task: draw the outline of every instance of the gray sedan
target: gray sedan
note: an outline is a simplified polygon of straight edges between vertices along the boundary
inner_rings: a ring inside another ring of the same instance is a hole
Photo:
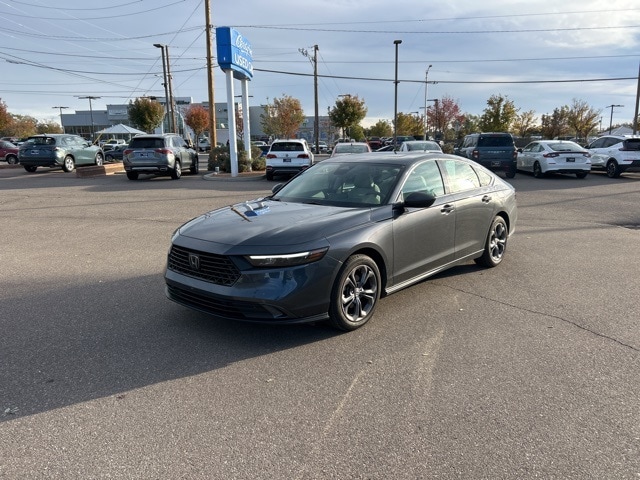
[[[357,154],[326,160],[301,173],[285,184],[276,186],[271,196],[214,210],[196,218],[177,229],[173,236],[165,276],[167,297],[180,304],[224,318],[269,323],[292,323],[327,320],[341,330],[354,330],[369,321],[381,296],[400,290],[448,268],[473,260],[481,266],[495,267],[503,261],[509,237],[515,230],[517,211],[514,188],[488,170],[472,161],[440,153],[380,154],[373,157],[369,154]]]

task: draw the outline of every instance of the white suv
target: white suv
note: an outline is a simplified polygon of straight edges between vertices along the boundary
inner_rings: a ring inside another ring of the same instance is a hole
[[[266,176],[267,180],[273,180],[274,176],[279,175],[287,175],[296,174],[314,164],[314,156],[305,139],[289,139],[287,140],[275,140],[271,145],[269,151],[266,155]]]
[[[622,172],[629,171],[640,171],[640,136],[607,135],[599,138],[590,144],[587,148],[591,154],[592,169],[606,169],[608,177],[613,178],[619,177]]]

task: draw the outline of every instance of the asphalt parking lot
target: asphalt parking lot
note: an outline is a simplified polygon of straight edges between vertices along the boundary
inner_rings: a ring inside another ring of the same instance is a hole
[[[0,479],[167,478],[214,479],[429,479],[494,478],[635,479],[640,477],[640,300],[637,290],[640,268],[640,174],[627,174],[616,180],[594,172],[584,180],[561,176],[539,179],[520,173],[511,182],[518,191],[519,222],[503,264],[490,271],[466,264],[381,300],[375,319],[354,333],[339,333],[323,324],[272,327],[220,321],[169,302],[164,295],[163,271],[171,234],[178,225],[207,210],[267,194],[275,183],[260,177],[218,178],[185,175],[179,180],[149,177],[132,183],[122,174],[83,178],[57,170],[39,169],[34,175],[15,169],[0,169],[2,248],[0,252]]]

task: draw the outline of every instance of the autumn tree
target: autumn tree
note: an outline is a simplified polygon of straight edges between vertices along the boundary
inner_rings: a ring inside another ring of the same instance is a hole
[[[8,130],[13,120],[11,116],[8,112],[7,107],[4,101],[0,97],[0,134],[4,136],[9,136]]]
[[[128,116],[132,125],[146,132],[150,132],[161,125],[163,121],[165,113],[164,106],[155,100],[145,97],[141,97],[129,102],[128,110]]]
[[[479,125],[482,131],[487,132],[509,132],[518,112],[515,106],[514,102],[508,99],[508,96],[499,95],[492,95],[487,101],[487,106],[481,115]]]
[[[209,129],[209,113],[207,109],[200,105],[192,105],[185,111],[185,123],[194,131],[196,139],[200,138],[201,134]]]
[[[576,136],[581,139],[586,139],[597,126],[601,112],[601,110],[596,110],[590,106],[583,100],[579,100],[574,98],[571,106],[568,110],[567,121],[568,126],[575,132]]]
[[[424,129],[424,124],[423,117],[416,114],[399,112],[397,115],[397,132],[399,135],[414,136],[419,136],[423,135]]]
[[[434,103],[427,108],[427,116],[429,128],[437,132],[439,132],[442,137],[447,138],[453,123],[457,121],[460,125],[464,121],[464,117],[458,104],[458,101],[447,95],[444,95],[441,99],[437,99]]]
[[[52,120],[46,121],[39,121],[36,126],[36,133],[40,134],[47,133],[63,133],[63,130],[59,123]]]
[[[461,125],[458,137],[462,137],[469,134],[480,132],[480,116],[476,115],[465,113],[462,117]]]
[[[374,136],[381,137],[389,137],[393,135],[393,129],[392,125],[389,121],[385,120],[378,120],[373,126],[365,130],[366,134],[370,137]]]
[[[518,113],[515,117],[512,127],[513,132],[518,136],[523,137],[528,137],[532,132],[535,127],[536,118],[534,109],[529,111]]]
[[[27,137],[36,133],[37,129],[38,120],[32,116],[15,114],[11,114],[12,120],[9,126],[9,131],[8,136],[12,136],[20,138]]]
[[[360,99],[357,95],[345,95],[337,100],[335,105],[329,112],[329,117],[333,125],[334,125],[342,129],[344,138],[346,128],[355,125],[359,125],[361,121],[365,118],[368,110],[364,103],[364,99]]]
[[[541,132],[544,138],[553,139],[558,137],[567,135],[570,131],[570,128],[568,123],[569,115],[569,106],[563,106],[559,108],[555,108],[551,115],[542,115],[541,120]]]
[[[268,135],[278,138],[294,138],[304,120],[304,113],[299,100],[284,94],[282,98],[274,98],[273,103],[266,105],[264,113],[260,115],[263,132]]]

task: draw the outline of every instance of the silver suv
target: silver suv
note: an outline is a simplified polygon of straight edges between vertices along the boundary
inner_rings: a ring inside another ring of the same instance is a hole
[[[296,174],[314,164],[314,156],[305,139],[289,139],[287,140],[275,140],[271,145],[269,151],[266,155],[266,176],[267,180],[273,180],[274,176]]]
[[[592,142],[587,148],[591,154],[592,169],[606,169],[608,177],[613,178],[619,177],[622,172],[629,171],[640,171],[640,137],[617,135],[607,135],[599,138]]]
[[[176,134],[145,134],[136,136],[131,140],[127,149],[123,153],[123,164],[127,177],[131,180],[137,180],[140,174],[170,175],[172,179],[180,179],[183,170],[188,168],[192,174],[197,174],[199,169],[197,152],[188,146],[182,137]]]

